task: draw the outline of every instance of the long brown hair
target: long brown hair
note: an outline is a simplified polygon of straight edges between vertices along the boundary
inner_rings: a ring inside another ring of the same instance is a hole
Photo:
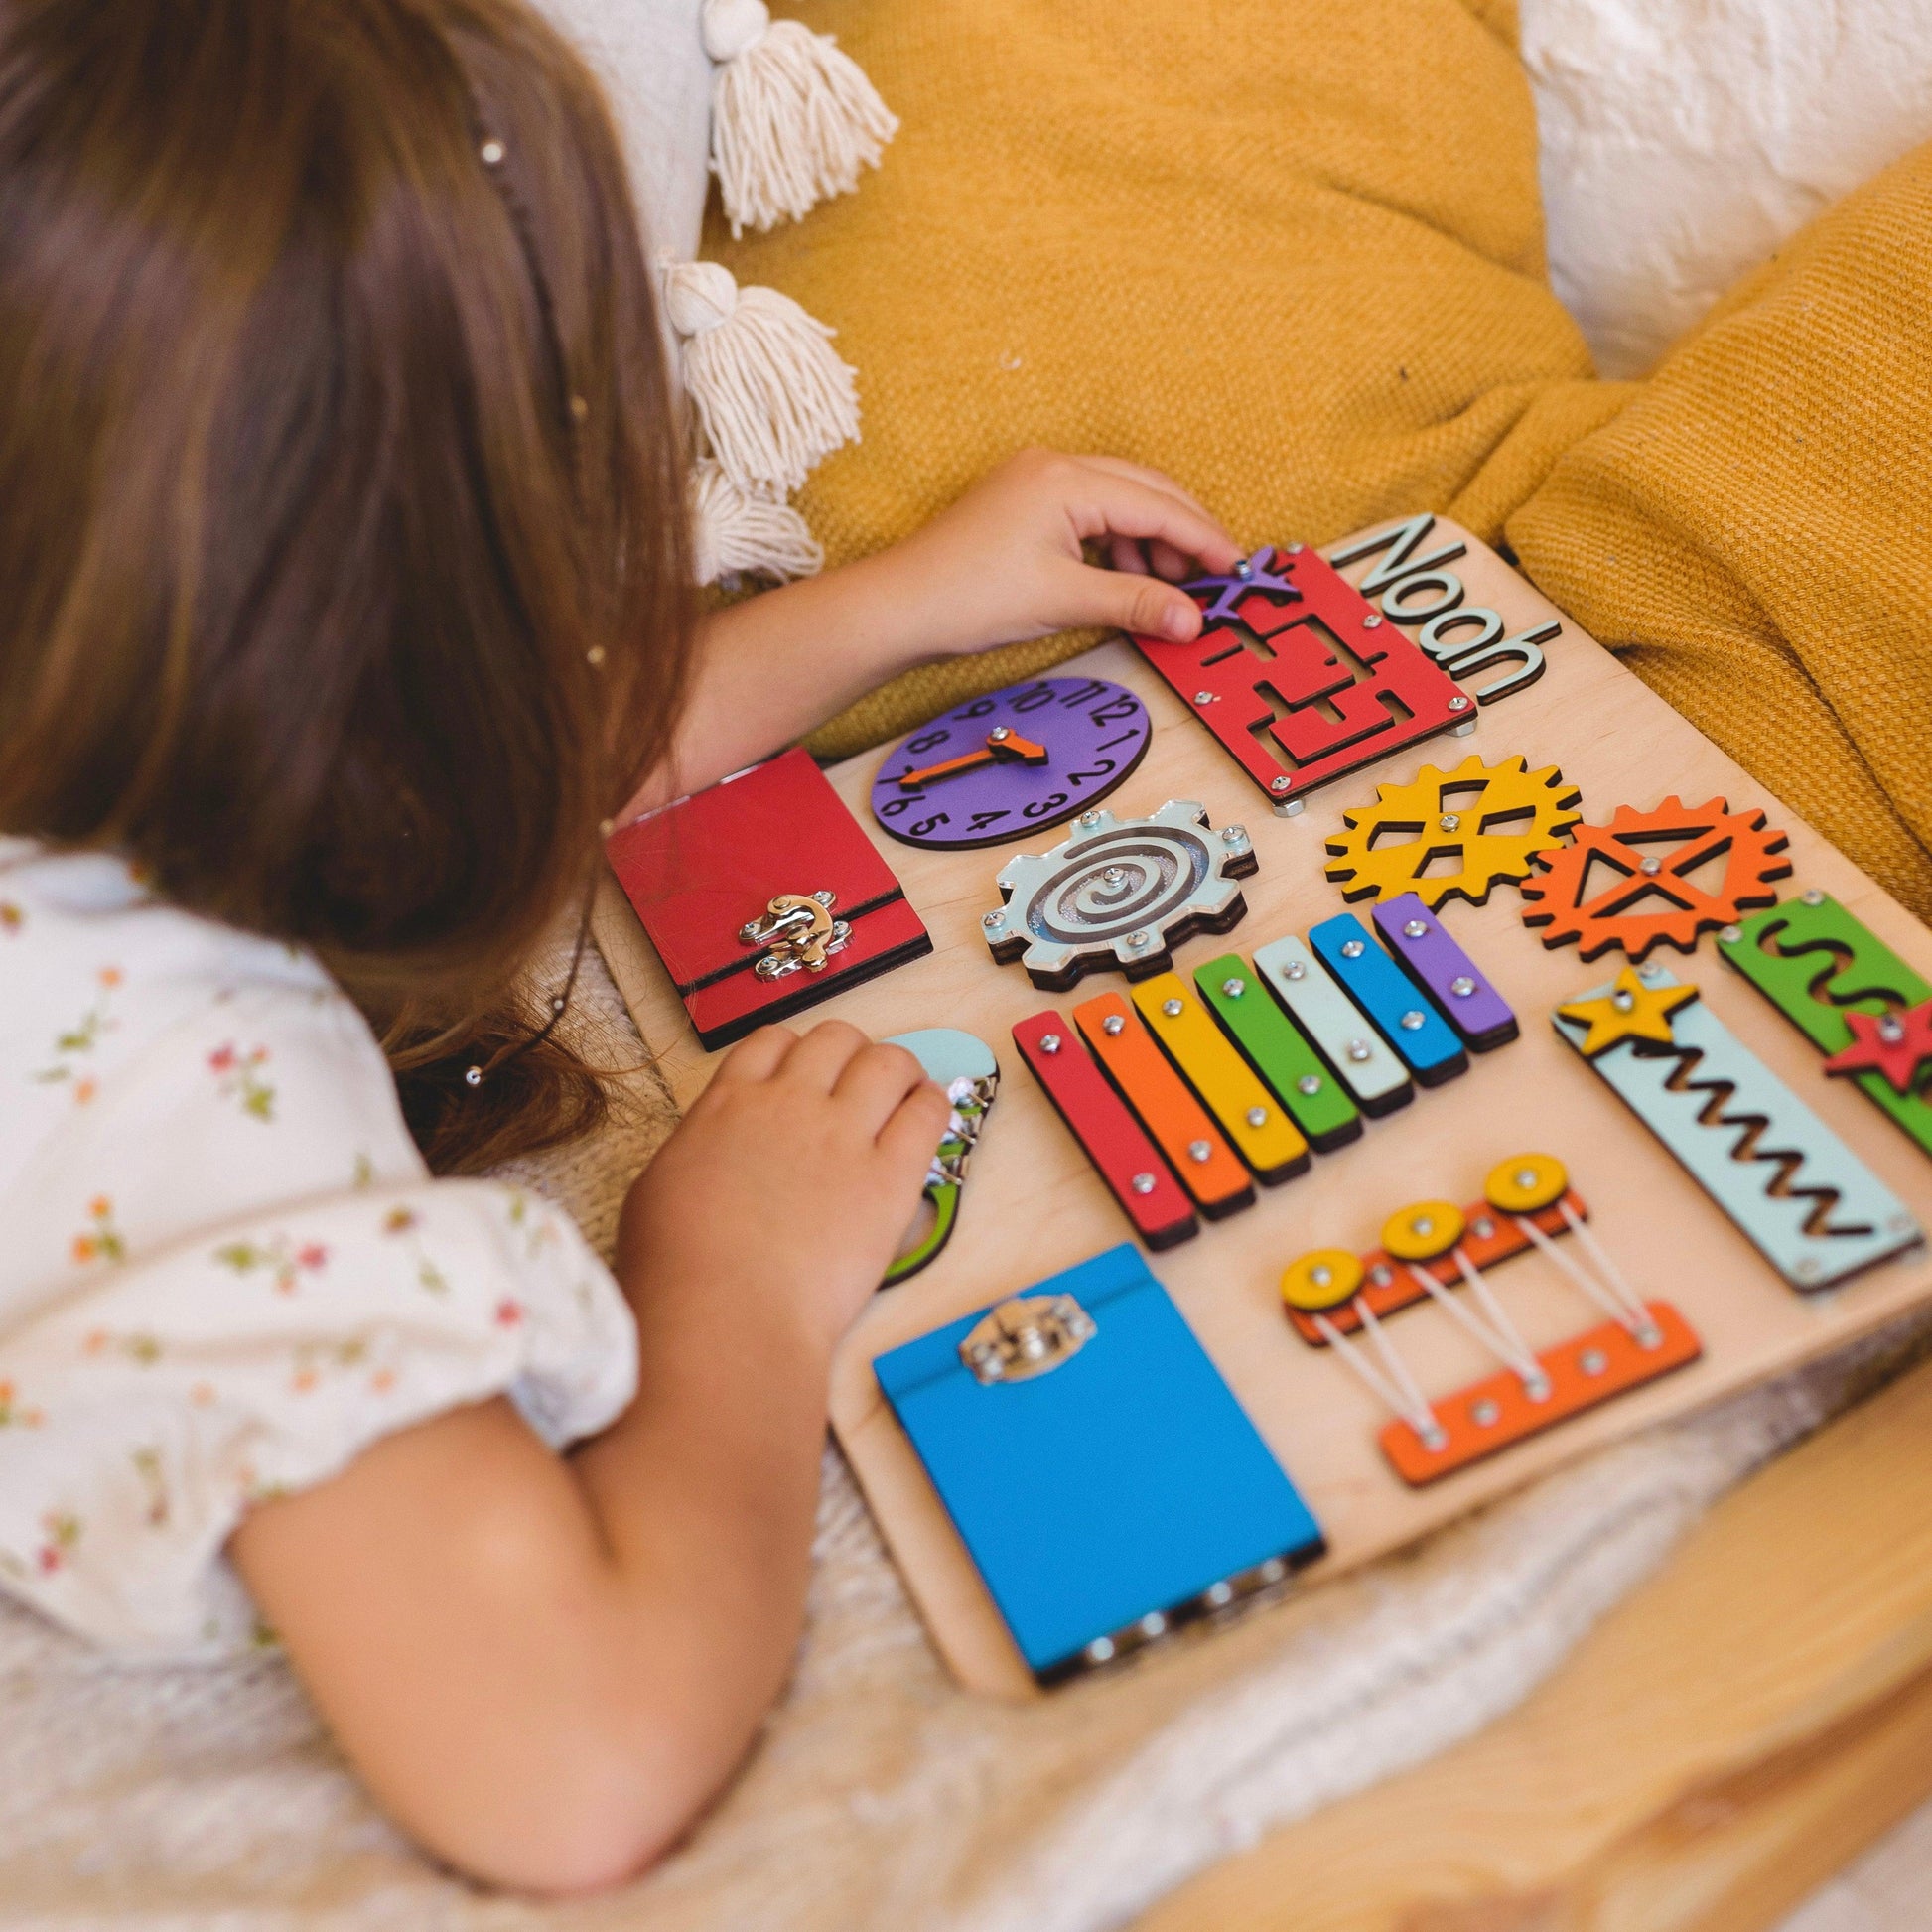
[[[590,888],[601,821],[664,753],[683,693],[690,625],[678,438],[647,270],[617,140],[595,83],[560,38],[513,0],[0,0],[0,830],[125,854],[179,906],[313,949],[367,1012],[390,1052],[417,1139],[444,1170],[565,1137],[601,1119],[600,1087],[554,1038],[517,1052],[533,1029],[511,989],[537,942]],[[463,1070],[495,1061],[480,1087]]]

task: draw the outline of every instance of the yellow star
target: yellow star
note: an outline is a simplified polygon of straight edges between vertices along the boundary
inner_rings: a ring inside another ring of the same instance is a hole
[[[1623,1039],[1634,1038],[1669,1044],[1673,1039],[1672,1013],[1700,997],[1696,985],[1646,987],[1634,969],[1626,966],[1607,995],[1571,1002],[1556,1009],[1560,1018],[1586,1024],[1588,1030],[1580,1050],[1591,1059]]]

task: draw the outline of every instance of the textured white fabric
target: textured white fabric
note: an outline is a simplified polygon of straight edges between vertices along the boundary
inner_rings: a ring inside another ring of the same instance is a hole
[[[686,261],[697,254],[709,177],[713,69],[700,31],[700,0],[534,0],[541,11],[576,42],[600,76],[623,137],[635,195],[650,248]]]
[[[1536,89],[1552,279],[1558,293],[1580,322],[1606,376],[1640,374],[1733,283],[1826,207],[1932,135],[1932,5],[1926,0],[1521,0],[1522,48]]]
[[[255,1620],[220,1553],[247,1504],[328,1478],[385,1433],[504,1391],[554,1447],[606,1427],[635,1386],[635,1328],[615,1281],[567,1216],[521,1190],[483,1181],[432,1181],[403,1124],[387,1066],[364,1021],[310,956],[168,908],[107,855],[48,855],[26,840],[0,840],[0,1587],[77,1631],[119,1649],[188,1653],[246,1645]]]

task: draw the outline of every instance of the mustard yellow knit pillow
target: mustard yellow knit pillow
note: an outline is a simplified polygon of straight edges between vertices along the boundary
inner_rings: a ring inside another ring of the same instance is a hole
[[[705,247],[743,282],[774,285],[838,330],[837,348],[860,371],[864,442],[827,460],[799,501],[834,564],[901,538],[1007,454],[1032,443],[1117,454],[1171,471],[1247,540],[1322,540],[1386,514],[1433,507],[1492,533],[1565,449],[1618,406],[1618,390],[1594,383],[1583,339],[1546,286],[1533,106],[1514,49],[1511,0],[817,0],[804,12],[860,62],[902,122],[898,138],[859,193],[819,207],[808,221],[734,242],[716,217]],[[904,728],[963,693],[1022,675],[1087,641],[1075,636],[910,674],[860,704],[812,742],[823,755],[844,755]]]

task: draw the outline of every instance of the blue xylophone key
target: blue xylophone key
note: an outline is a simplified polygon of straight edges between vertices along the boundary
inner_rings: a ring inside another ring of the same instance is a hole
[[[1308,943],[1424,1086],[1436,1086],[1467,1070],[1467,1054],[1449,1025],[1351,913],[1342,913],[1311,928]]]

